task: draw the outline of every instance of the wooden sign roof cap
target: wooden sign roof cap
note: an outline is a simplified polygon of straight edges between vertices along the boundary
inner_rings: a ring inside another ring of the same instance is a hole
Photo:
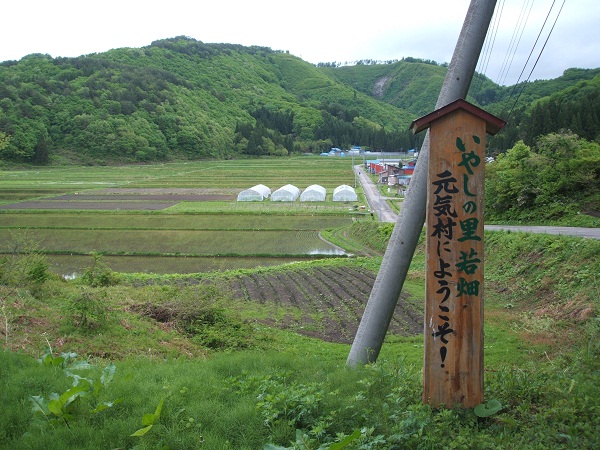
[[[412,122],[410,128],[414,134],[430,127],[431,123],[452,112],[460,109],[464,110],[486,121],[486,132],[491,135],[495,134],[506,125],[506,122],[501,119],[462,99],[458,99]]]

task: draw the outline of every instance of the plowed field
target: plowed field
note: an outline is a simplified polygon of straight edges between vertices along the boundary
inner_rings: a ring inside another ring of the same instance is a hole
[[[273,316],[259,320],[268,325],[296,331],[301,334],[322,339],[326,341],[342,343],[351,343],[354,337],[370,294],[376,275],[370,271],[359,267],[349,268],[320,267],[311,269],[239,276],[230,282],[230,287],[233,297],[239,301],[256,302],[272,309]],[[416,299],[402,292],[389,328],[390,333],[404,336],[420,334],[423,330],[422,299]]]
[[[173,206],[182,201],[195,202],[218,201],[235,201],[236,194],[227,190],[205,189],[106,189],[102,190],[88,191],[78,194],[66,194],[39,200],[32,200],[3,205],[2,209],[19,210],[58,210],[105,210],[109,211],[122,210],[162,210]]]

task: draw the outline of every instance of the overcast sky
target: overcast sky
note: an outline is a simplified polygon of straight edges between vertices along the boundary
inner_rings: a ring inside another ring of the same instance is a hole
[[[311,63],[356,61],[362,59],[386,60],[413,57],[435,60],[440,63],[450,62],[470,0],[370,0],[361,2],[344,0],[215,0],[211,1],[173,0],[106,0],[94,2],[78,0],[17,0],[3,2],[0,26],[0,61],[17,60],[28,54],[37,53],[69,57],[101,52],[120,47],[143,47],[155,40],[183,35],[208,43],[227,43],[264,46],[287,51]],[[496,31],[493,47],[485,47],[477,70],[501,85],[510,85],[528,78],[535,62],[540,57],[530,80],[555,78],[571,67],[600,68],[600,0],[497,0],[496,13],[491,29]],[[564,6],[541,57],[540,52],[564,1]],[[541,30],[540,42],[533,46]],[[543,23],[549,13],[548,21],[542,31]],[[525,64],[533,48],[529,63]]]

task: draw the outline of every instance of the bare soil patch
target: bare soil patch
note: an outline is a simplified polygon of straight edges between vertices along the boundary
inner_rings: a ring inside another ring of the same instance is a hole
[[[24,210],[32,209],[39,210],[107,210],[111,211],[126,210],[161,210],[173,206],[179,202],[175,201],[171,202],[127,201],[89,201],[85,202],[75,201],[65,201],[41,200],[39,201],[31,201],[8,205],[3,205],[3,209]]]
[[[375,274],[360,268],[321,268],[313,270],[292,271],[273,274],[254,274],[250,276],[240,276],[230,282],[230,292],[236,300],[269,303],[285,308],[296,308],[300,310],[300,319],[295,315],[277,319],[263,319],[262,322],[268,325],[295,331],[301,334],[322,339],[330,342],[351,343],[355,335],[375,280]],[[411,305],[408,294],[402,293],[390,325],[389,332],[396,335],[408,336],[423,333],[423,314]]]
[[[214,201],[235,201],[238,190],[226,189],[196,189],[178,188],[170,189],[148,188],[144,189],[136,188],[113,188],[60,195],[60,196],[37,200],[24,201],[18,203],[3,205],[2,209],[23,210],[39,209],[64,210],[107,210],[111,211],[122,210],[163,210],[183,201],[195,202]]]

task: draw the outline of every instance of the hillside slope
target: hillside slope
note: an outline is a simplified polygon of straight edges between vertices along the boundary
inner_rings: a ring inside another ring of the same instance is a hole
[[[292,153],[328,151],[332,147],[347,148],[356,144],[372,149],[401,150],[415,147],[417,140],[407,129],[411,121],[433,110],[446,72],[446,65],[410,58],[386,64],[360,64],[342,67],[315,66],[287,53],[264,47],[248,47],[232,44],[206,44],[185,36],[156,41],[143,48],[124,48],[72,58],[53,58],[47,55],[32,54],[20,60],[0,62],[0,158],[4,161],[23,163],[80,163],[91,164],[162,161],[176,159],[229,158],[241,155],[288,155]],[[583,83],[599,75],[600,70],[569,69],[556,80],[542,80],[510,87],[499,86],[483,75],[476,74],[468,99],[508,121],[508,125],[491,143],[492,150],[505,151],[521,139],[532,141],[531,126],[532,104],[551,95],[565,95],[594,100],[594,105],[570,102],[569,111],[575,115],[598,110],[598,82],[586,87]],[[560,131],[557,124],[543,128],[545,133]],[[596,135],[587,133],[586,139],[594,139]],[[575,93],[585,89],[584,97]]]
[[[404,60],[390,64],[359,65],[338,67],[337,68],[325,67],[320,69],[341,82],[353,87],[359,91],[411,112],[415,118],[427,114],[434,109],[446,72],[446,67],[420,61],[410,62]]]
[[[383,103],[336,81],[297,57],[267,48],[222,44],[207,44],[188,38],[181,37],[156,41],[144,48],[125,48],[74,58],[52,58],[46,55],[30,55],[17,62],[11,61],[0,64],[0,131],[9,136],[9,144],[0,155],[5,160],[45,163],[61,155],[66,159],[91,162],[114,161],[147,161],[173,158],[229,157],[237,154],[288,154],[293,151],[322,151],[334,146],[346,148],[353,144],[369,145],[384,129],[384,139],[395,133],[405,139],[412,116],[389,104]]]
[[[500,86],[482,74],[476,73],[470,87],[468,100],[482,107],[507,121],[507,126],[491,140],[490,148],[502,151],[509,149],[521,138],[531,145],[540,134],[555,133],[567,129],[588,140],[597,140],[600,111],[600,69],[583,69],[571,68],[555,79],[520,83],[513,86]],[[340,67],[324,66],[320,68],[323,72],[361,92],[410,112],[416,117],[427,114],[434,109],[446,72],[446,65],[439,65],[432,61],[426,61],[413,58],[407,58],[388,64],[360,64]]]

